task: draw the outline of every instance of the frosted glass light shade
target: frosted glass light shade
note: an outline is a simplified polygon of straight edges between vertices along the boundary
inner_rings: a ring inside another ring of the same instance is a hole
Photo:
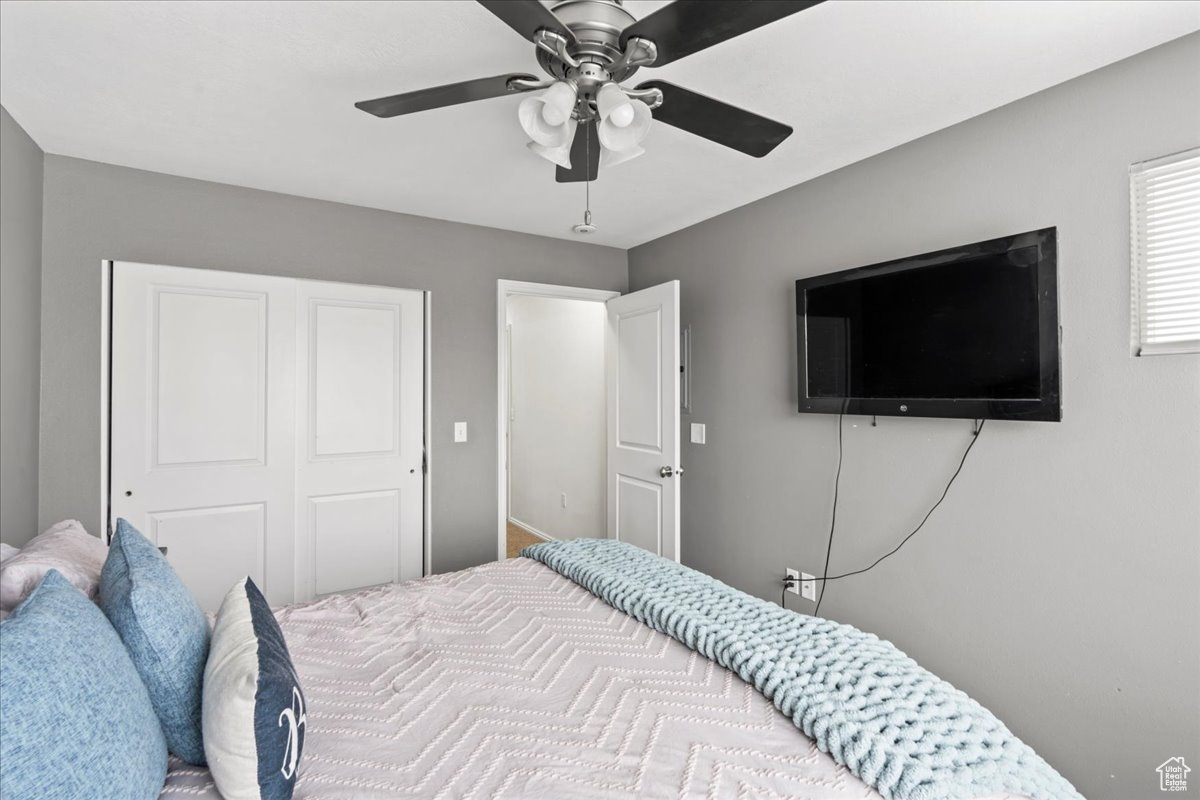
[[[627,99],[629,106],[633,111],[633,119],[627,126],[617,126],[611,117],[603,117],[597,127],[597,135],[602,146],[615,153],[619,153],[638,148],[648,133],[652,119],[650,108],[644,102],[635,99],[631,100]]]
[[[559,81],[541,93],[524,98],[518,108],[518,119],[524,131],[537,144],[549,147],[558,147],[565,137],[569,141],[568,133],[573,136],[573,128],[568,132],[567,126],[576,102],[576,88],[571,84]]]
[[[577,126],[576,120],[568,118],[563,127],[565,131],[561,142],[551,145],[541,144],[536,141],[529,142],[527,146],[530,150],[545,159],[567,169],[571,169],[570,153]]]
[[[597,94],[597,109],[602,120],[609,121],[614,128],[625,128],[634,122],[636,114],[631,102],[616,83],[608,82],[603,85]]]
[[[603,167],[607,168],[615,166],[643,155],[646,151],[641,147],[636,145],[623,151],[613,151],[606,148],[602,148],[600,162]]]

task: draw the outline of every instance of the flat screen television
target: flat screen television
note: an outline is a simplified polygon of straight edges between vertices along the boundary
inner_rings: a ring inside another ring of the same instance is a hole
[[[816,413],[1061,421],[1059,338],[1055,228],[1048,228],[795,281],[798,330],[799,412]]]

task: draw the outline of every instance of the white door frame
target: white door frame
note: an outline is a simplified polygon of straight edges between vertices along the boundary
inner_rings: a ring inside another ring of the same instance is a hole
[[[109,453],[111,433],[110,403],[111,341],[112,336],[111,323],[113,260],[101,260],[101,329],[99,333],[100,349],[100,395],[99,399],[101,440],[100,445],[100,520],[101,530],[97,533],[104,543],[108,545],[113,523],[110,516],[110,472],[111,462]]]
[[[108,545],[108,526],[112,524],[110,517],[110,456],[111,326],[113,260],[103,259],[100,264],[101,269],[100,392],[99,402],[100,416],[100,518],[102,529],[99,533],[100,538]],[[433,530],[432,507],[432,319],[432,292],[424,289],[424,395],[423,426],[424,446],[423,575],[432,575],[432,538]]]
[[[584,300],[603,303],[622,294],[617,291],[593,289],[500,279],[497,283],[497,465],[498,526],[497,530],[498,560],[505,560],[507,553],[507,533],[508,503],[507,468],[508,402],[507,335],[506,314],[508,297],[529,296],[556,299]]]
[[[432,490],[433,465],[432,442],[432,330],[432,291],[424,290],[424,400],[423,429],[424,511],[424,551],[423,576],[433,575],[432,562],[432,545],[433,523]]]

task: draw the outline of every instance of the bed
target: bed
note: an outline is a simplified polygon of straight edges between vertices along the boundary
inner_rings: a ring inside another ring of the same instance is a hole
[[[534,559],[518,558],[457,572],[284,608],[277,612],[308,699],[305,746],[296,791],[296,798],[706,798],[794,798],[798,800],[855,800],[882,796],[826,754],[757,690],[726,669],[609,605],[587,590]],[[220,798],[208,773],[173,759],[161,799]],[[1019,800],[1019,795],[997,794],[986,800]]]

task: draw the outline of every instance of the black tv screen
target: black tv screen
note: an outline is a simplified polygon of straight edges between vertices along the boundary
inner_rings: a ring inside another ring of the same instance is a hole
[[[800,412],[938,417],[1061,420],[1056,266],[1056,229],[1049,228],[796,281]]]

